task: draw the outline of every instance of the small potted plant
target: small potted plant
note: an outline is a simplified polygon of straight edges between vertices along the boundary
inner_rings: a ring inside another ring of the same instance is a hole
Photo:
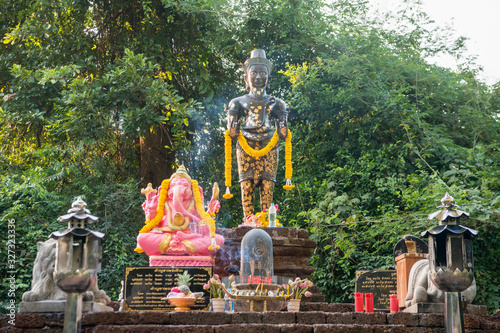
[[[286,288],[291,290],[293,295],[289,301],[287,305],[288,311],[293,312],[298,312],[300,308],[300,301],[303,296],[309,297],[313,294],[306,290],[313,286],[313,282],[307,279],[301,279],[297,277],[294,281],[290,280],[289,279],[288,286],[284,285],[281,287]]]
[[[208,290],[210,292],[211,296],[212,311],[217,312],[225,312],[225,305],[223,285],[225,287],[218,275],[214,274],[212,278],[209,279],[207,283],[203,286],[204,290]],[[234,280],[234,277],[232,274],[229,278],[231,284]]]

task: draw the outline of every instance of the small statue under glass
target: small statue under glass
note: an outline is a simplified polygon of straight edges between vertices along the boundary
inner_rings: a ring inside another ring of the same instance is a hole
[[[271,95],[267,95],[266,90],[269,86],[270,76],[274,65],[266,58],[265,50],[257,49],[252,51],[250,57],[243,65],[246,87],[248,94],[238,97],[230,101],[227,111],[228,119],[228,130],[230,138],[234,140],[239,138],[237,145],[237,163],[242,196],[242,204],[245,219],[254,213],[254,198],[256,188],[260,190],[260,207],[262,211],[268,210],[272,202],[274,186],[277,171],[279,151],[278,139],[285,140],[288,134],[287,118],[288,114],[288,107],[284,101]],[[257,156],[247,151],[265,151],[271,148],[264,156]]]

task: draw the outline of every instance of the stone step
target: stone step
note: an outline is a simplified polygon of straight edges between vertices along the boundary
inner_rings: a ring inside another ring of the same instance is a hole
[[[252,312],[220,313],[204,311],[173,312],[155,311],[146,311],[134,312],[125,312],[84,313],[82,317],[82,331],[87,333],[96,332],[208,332],[215,333],[234,332],[238,333],[253,332],[358,332],[366,333],[393,332],[435,333],[444,331],[444,314],[387,313],[383,312],[367,313],[343,312],[301,311],[296,313],[283,311],[262,313]],[[61,332],[64,321],[64,313],[16,313],[14,326],[9,323],[9,317],[5,315],[0,316],[0,332]],[[492,332],[500,332],[500,316],[485,316],[465,314],[464,319],[466,333]],[[326,304],[332,309],[342,309],[341,305]]]
[[[155,333],[159,332],[180,333],[192,332],[201,333],[276,333],[345,333],[353,332],[372,333],[392,332],[390,333],[408,332],[403,325],[374,325],[318,324],[314,325],[298,324],[282,324],[278,325],[268,324],[230,324],[226,325],[198,325],[194,326],[190,325],[180,325],[176,326],[160,325],[127,325],[123,326],[117,325],[99,325],[94,328],[92,333],[127,333],[131,332],[140,333]],[[441,333],[443,328],[436,328],[434,331],[427,328],[422,328],[419,330],[412,330],[412,332],[419,333]]]

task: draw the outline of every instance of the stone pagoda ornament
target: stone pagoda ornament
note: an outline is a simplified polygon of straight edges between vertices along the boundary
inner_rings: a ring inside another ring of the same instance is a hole
[[[459,225],[460,218],[463,216],[469,217],[469,213],[458,210],[459,206],[455,205],[454,198],[447,193],[441,200],[441,210],[429,215],[429,219],[438,219],[439,225],[423,232],[421,237],[427,237],[429,246],[429,265],[431,281],[441,290],[445,292],[445,324],[446,332],[464,332],[463,312],[461,304],[461,297],[460,293],[464,291],[472,284],[474,277],[474,270],[472,244],[472,237],[479,233],[475,230]]]
[[[78,197],[66,215],[61,216],[58,220],[62,222],[68,222],[68,229],[52,233],[51,237],[57,240],[55,269],[54,270],[54,279],[58,287],[62,290],[67,293],[64,323],[64,333],[81,332],[82,301],[83,299],[82,294],[94,287],[97,282],[97,273],[100,269],[102,259],[101,255],[102,251],[100,241],[105,236],[104,233],[89,229],[90,224],[98,220],[96,216],[91,215],[82,198]]]

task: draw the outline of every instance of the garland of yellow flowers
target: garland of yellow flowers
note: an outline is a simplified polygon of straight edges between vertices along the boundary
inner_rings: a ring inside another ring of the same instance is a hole
[[[157,212],[156,217],[144,223],[146,224],[139,232],[139,234],[143,233],[147,233],[157,226],[163,218],[164,214],[164,208],[168,193],[170,179],[166,179],[162,181],[160,195],[158,203]],[[144,252],[139,246],[133,250],[140,253]]]
[[[210,236],[212,239],[212,244],[207,248],[211,251],[217,250],[221,247],[213,241],[215,238],[215,222],[211,216],[205,211],[203,204],[201,200],[201,195],[198,187],[198,183],[196,180],[192,180],[192,189],[194,197],[196,204],[196,209],[201,218],[206,222],[209,228]]]
[[[287,138],[286,136],[285,145],[285,173],[286,183],[287,184],[282,187],[286,190],[290,190],[294,188],[294,185],[291,184],[291,180],[293,171],[292,166],[291,160],[292,148],[291,139],[292,141],[292,134],[290,130],[288,128]]]
[[[229,130],[226,130],[225,137],[225,178],[226,192],[222,198],[229,199],[234,196],[230,193],[231,179],[231,169],[232,147],[232,141],[229,134]],[[261,150],[256,150],[249,146],[245,138],[240,131],[238,137],[238,141],[243,150],[249,155],[255,158],[258,158],[264,156],[269,153],[272,148],[276,145],[279,139],[277,131],[276,130],[270,142]],[[285,142],[285,171],[286,185],[282,186],[286,190],[291,190],[295,186],[291,184],[291,180],[293,171],[291,162],[292,146],[291,142],[292,136],[291,132],[288,128],[287,136]]]
[[[229,134],[229,130],[226,130],[225,135],[225,180],[226,192],[223,196],[223,198],[228,199],[232,198],[233,196],[230,192],[230,188],[232,180],[231,175],[231,169],[232,147],[232,140]]]
[[[241,131],[240,132],[238,138],[238,143],[239,141],[240,145],[247,154],[255,158],[263,157],[263,156],[267,155],[270,151],[277,143],[279,139],[277,131],[275,131],[275,132],[269,143],[263,148],[259,150],[256,150],[250,147],[247,142]]]

